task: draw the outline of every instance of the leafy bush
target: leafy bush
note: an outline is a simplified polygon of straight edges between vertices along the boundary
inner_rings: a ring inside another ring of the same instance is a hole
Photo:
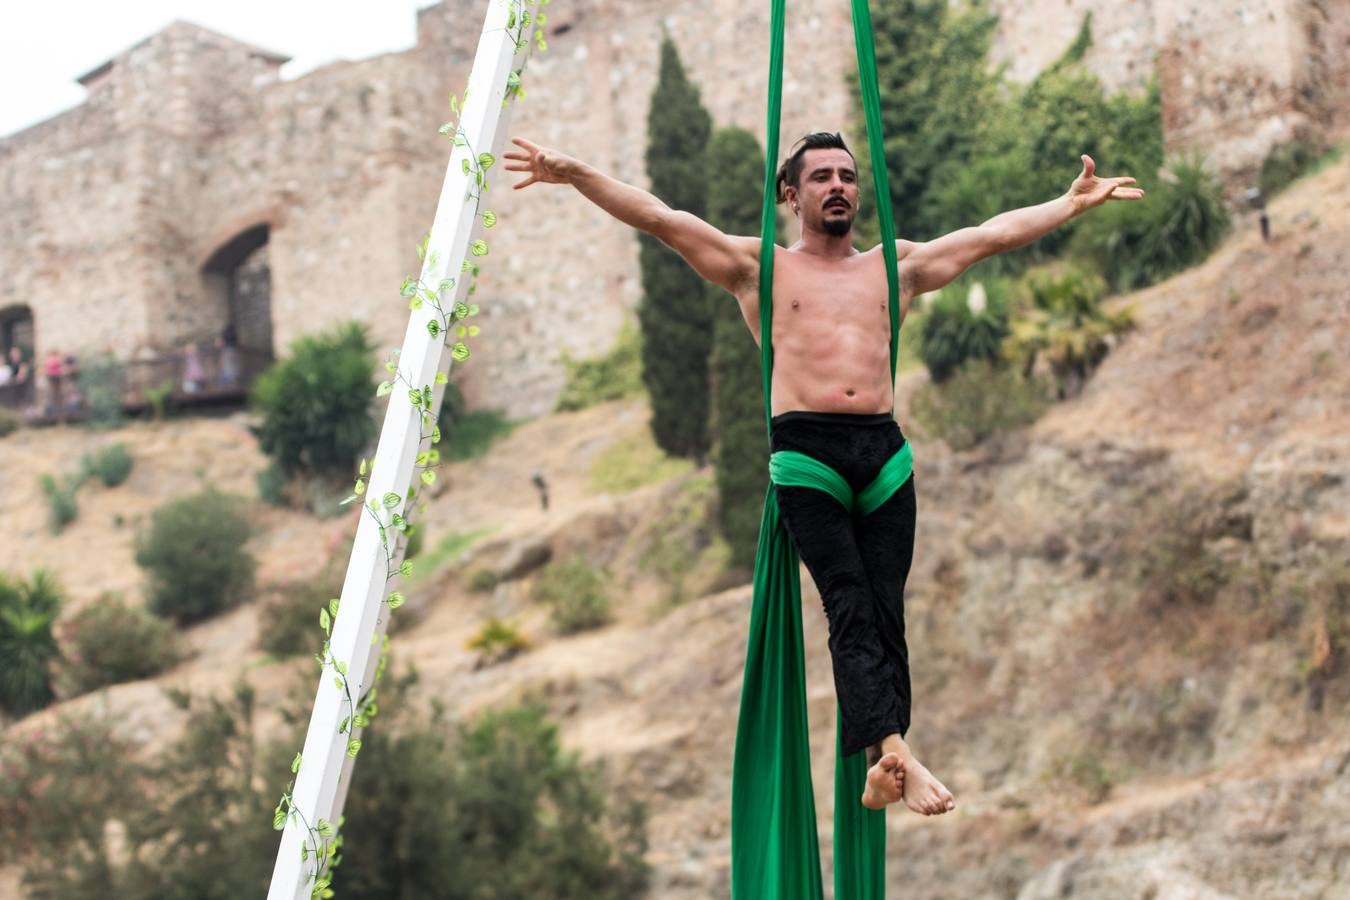
[[[107,487],[115,487],[124,482],[129,475],[133,465],[133,459],[124,443],[116,443],[85,454],[82,458],[81,465],[82,473],[96,478]]]
[[[321,610],[326,609],[330,600],[340,594],[342,576],[331,568],[317,578],[292,583],[279,588],[261,605],[259,613],[259,645],[265,652],[282,657],[316,652],[321,647],[324,637],[319,624]]]
[[[494,617],[485,621],[477,634],[467,642],[468,649],[479,651],[479,665],[490,665],[507,660],[528,648],[529,642],[514,625]]]
[[[74,693],[84,693],[107,685],[151,677],[173,666],[179,659],[175,632],[170,624],[140,609],[128,607],[118,595],[105,594],[96,602],[84,608],[62,625],[61,632],[66,661],[61,680]]]
[[[621,329],[613,346],[606,355],[594,359],[576,360],[564,353],[562,361],[566,375],[566,383],[556,405],[556,411],[577,410],[642,393],[640,338],[637,329],[626,322]]]
[[[987,285],[962,280],[943,290],[927,307],[920,331],[919,353],[933,380],[940,383],[951,377],[969,360],[984,360],[995,362],[1001,360],[1001,343],[1009,329],[1005,286],[998,281]]]
[[[168,378],[153,386],[146,386],[141,393],[151,408],[153,421],[159,422],[164,419],[168,409],[170,399],[176,384],[173,379]]]
[[[470,592],[477,593],[486,593],[495,589],[499,580],[497,573],[491,569],[484,568],[475,570],[468,578],[467,587]]]
[[[88,424],[100,428],[116,428],[122,422],[122,401],[124,370],[123,364],[110,354],[103,354],[81,361],[78,375],[79,389],[89,411]]]
[[[912,402],[912,414],[922,430],[941,439],[955,450],[968,449],[997,433],[1023,427],[1035,421],[1048,405],[1047,393],[1043,385],[1012,370],[996,368],[986,360],[968,363],[945,383],[924,385],[916,393]]]
[[[290,358],[278,362],[257,379],[253,389],[253,402],[264,420],[255,429],[261,447],[285,473],[309,472],[348,476],[355,462],[376,434],[376,426],[370,410],[375,366],[372,347],[364,325],[349,323],[320,335],[303,337],[292,343]]]
[[[137,535],[135,559],[149,577],[149,610],[186,624],[209,617],[246,598],[252,589],[255,561],[245,546],[251,530],[241,498],[224,495],[209,487],[201,493],[169,503],[154,512],[150,529]]]
[[[289,480],[286,474],[278,464],[273,462],[258,472],[255,478],[255,482],[259,498],[269,505],[281,507],[288,506],[287,489]]]
[[[82,481],[79,477],[64,476],[58,484],[55,477],[49,474],[43,474],[39,480],[39,484],[48,501],[49,511],[49,526],[52,534],[59,534],[67,524],[75,520],[78,514],[78,506],[74,495]]]
[[[1263,160],[1259,177],[1260,190],[1266,199],[1273,197],[1300,177],[1310,171],[1323,155],[1322,148],[1316,143],[1305,138],[1299,138],[1273,148]]]
[[[607,591],[608,575],[604,570],[593,566],[582,557],[575,557],[569,560],[548,565],[535,581],[532,592],[534,599],[552,606],[552,620],[561,633],[568,634],[600,627],[610,621],[610,602]]]
[[[0,709],[13,714],[23,715],[46,706],[53,698],[51,667],[60,654],[52,629],[62,601],[60,589],[52,576],[39,569],[27,583],[0,575]]]
[[[1020,365],[1024,375],[1030,378],[1039,356],[1047,360],[1060,398],[1077,395],[1091,374],[1109,352],[1114,338],[1133,327],[1133,311],[1108,312],[1100,306],[1106,287],[1101,277],[1078,268],[1060,265],[1031,271],[1020,282],[1018,300],[1010,333],[1003,343],[1004,353]]]
[[[1194,159],[1173,164],[1171,181],[1164,181],[1141,201],[1129,203],[1109,203],[1084,217],[1071,245],[1075,254],[1092,262],[1115,292],[1124,292],[1148,286],[1203,260],[1216,248],[1228,228],[1229,217],[1222,203],[1222,186]]]
[[[345,809],[344,864],[335,871],[344,898],[436,897],[458,900],[549,898],[556,900],[624,900],[644,894],[645,816],[636,803],[610,811],[602,771],[561,750],[556,729],[536,707],[506,710],[454,729],[438,707],[428,720],[413,720],[407,679],[396,679],[381,686],[383,713],[367,733]],[[176,697],[190,715],[177,742],[145,761],[104,719],[63,720],[37,740],[0,743],[0,861],[22,864],[29,897],[68,900],[190,900],[263,896],[275,861],[277,835],[272,828],[272,810],[302,732],[289,727],[277,741],[263,741],[255,731],[254,692],[241,684],[230,699]]]
[[[445,456],[450,460],[461,461],[481,458],[495,442],[509,434],[519,423],[498,410],[479,410],[466,413],[456,421],[449,437],[442,435]]]
[[[15,415],[6,409],[0,408],[0,438],[5,437],[12,433],[20,427],[21,423],[20,419]]]
[[[535,900],[626,900],[646,894],[645,817],[642,807],[631,803],[611,812],[600,767],[584,765],[560,746],[557,729],[537,706],[491,712],[474,723],[450,731],[438,706],[428,723],[414,726],[382,720],[367,733],[346,806],[344,861],[336,877],[341,896],[350,900],[379,900],[390,897],[437,897],[446,900]],[[397,711],[406,707],[402,700],[380,704]]]

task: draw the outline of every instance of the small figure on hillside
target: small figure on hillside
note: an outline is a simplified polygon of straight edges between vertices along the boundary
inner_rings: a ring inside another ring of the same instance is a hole
[[[195,342],[189,342],[183,349],[183,364],[182,389],[185,394],[194,394],[200,390],[205,380],[201,357]]]
[[[65,401],[64,408],[71,411],[78,410],[84,400],[81,392],[78,378],[80,369],[78,357],[74,354],[67,354],[64,359],[64,367],[63,376],[65,391]]]
[[[541,472],[536,471],[532,474],[531,481],[538,491],[540,496],[541,509],[547,511],[549,507],[548,489],[547,484]]]

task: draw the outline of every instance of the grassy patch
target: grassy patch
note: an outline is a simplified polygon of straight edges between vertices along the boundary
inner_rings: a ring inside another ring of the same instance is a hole
[[[689,461],[668,457],[655,443],[648,429],[643,428],[620,439],[597,458],[592,465],[590,475],[591,487],[597,492],[622,493],[679,476],[691,470],[692,465]]]
[[[452,532],[445,535],[429,550],[425,550],[417,555],[412,574],[408,580],[414,582],[422,580],[444,568],[480,540],[493,532],[489,527],[466,532]]]
[[[575,360],[564,353],[563,364],[567,374],[567,381],[556,407],[557,411],[579,410],[605,402],[642,393],[640,337],[636,328],[631,323],[625,323],[614,345],[606,355],[593,359]]]
[[[462,461],[475,459],[484,455],[494,443],[506,436],[521,423],[508,417],[500,410],[480,410],[464,414],[453,422],[452,429],[445,442],[445,455],[449,460]]]

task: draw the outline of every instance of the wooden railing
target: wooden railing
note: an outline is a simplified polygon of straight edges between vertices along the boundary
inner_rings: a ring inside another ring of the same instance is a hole
[[[176,407],[208,405],[244,401],[254,380],[274,361],[270,353],[244,348],[209,348],[197,351],[196,378],[191,378],[186,354],[182,351],[146,358],[121,361],[118,392],[123,410],[132,413],[152,408],[152,396],[162,394],[168,405]],[[0,406],[14,411],[35,422],[84,418],[88,413],[87,390],[91,372],[64,373],[56,385],[40,371],[23,381],[0,385]]]

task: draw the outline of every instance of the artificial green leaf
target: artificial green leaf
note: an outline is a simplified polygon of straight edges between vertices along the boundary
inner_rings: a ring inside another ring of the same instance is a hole
[[[458,326],[456,329],[456,336],[460,338],[467,336],[468,330],[466,326]]]
[[[421,405],[422,395],[420,391],[416,389],[409,389],[408,394],[409,402],[415,407],[419,409]]]
[[[366,483],[362,480],[358,480],[354,486],[354,493],[359,496],[359,495],[363,494],[366,488]]]
[[[400,567],[400,573],[403,577],[407,577],[411,575],[413,570],[413,563],[409,560],[405,560]]]
[[[390,608],[392,609],[396,609],[402,606],[406,600],[404,596],[401,592],[395,591],[390,593],[387,601]]]
[[[498,219],[497,214],[491,210],[483,212],[482,217],[483,223],[486,228],[492,228],[497,223]]]
[[[340,605],[340,598],[330,598],[328,605],[328,609],[333,616],[336,616]]]
[[[438,336],[441,330],[439,321],[434,319],[427,321],[427,330],[432,337]]]
[[[427,469],[421,473],[420,477],[424,485],[428,486],[434,483],[436,476],[434,470]]]
[[[363,743],[358,739],[353,739],[348,742],[347,749],[347,755],[353,758],[357,756]]]
[[[387,508],[391,509],[399,505],[402,499],[399,494],[392,492],[386,492],[382,498],[383,505]]]
[[[430,236],[429,230],[424,236],[418,245],[417,250],[419,261],[424,261]]]
[[[446,277],[441,280],[438,287],[438,293],[442,293],[453,288],[455,284],[455,279]]]
[[[432,436],[432,443],[435,444],[439,443],[441,439],[441,431],[438,425],[433,431]]]
[[[448,383],[448,375],[444,372],[438,371],[435,376],[435,380],[436,384],[444,385],[444,384]]]
[[[461,268],[461,272],[465,272],[469,271],[472,267],[472,263],[467,259],[462,262]]]
[[[282,809],[278,808],[275,810],[273,824],[274,830],[280,831],[284,829],[286,814]]]
[[[463,361],[469,358],[471,354],[469,347],[464,342],[457,342],[452,348],[452,357],[457,361]]]
[[[467,176],[471,169],[471,164],[468,158],[462,159],[462,168],[463,174]]]
[[[396,361],[388,360],[385,365],[386,371],[393,373],[397,371],[398,365]]]
[[[479,326],[473,325],[468,327],[468,335],[471,337],[479,336],[480,330]]]
[[[442,135],[446,135],[454,130],[455,126],[454,122],[446,122],[439,127],[438,133]]]
[[[466,318],[471,315],[470,306],[462,302],[455,304],[454,311],[455,318]]]
[[[367,458],[362,457],[359,467],[359,474],[363,476],[367,473]]]
[[[382,381],[377,388],[377,397],[382,397],[387,395],[393,391],[393,382],[389,381]],[[364,474],[364,464],[362,470],[362,474]]]
[[[417,283],[412,277],[405,277],[401,285],[400,292],[402,296],[409,297],[413,296],[417,290]]]
[[[330,633],[331,629],[332,621],[331,617],[327,609],[321,609],[319,619],[321,627],[326,633]]]
[[[478,157],[478,162],[482,169],[487,170],[496,162],[495,157],[490,152],[481,152]]]
[[[480,257],[488,254],[488,245],[486,241],[482,239],[479,239],[472,242],[470,250],[473,255]]]

